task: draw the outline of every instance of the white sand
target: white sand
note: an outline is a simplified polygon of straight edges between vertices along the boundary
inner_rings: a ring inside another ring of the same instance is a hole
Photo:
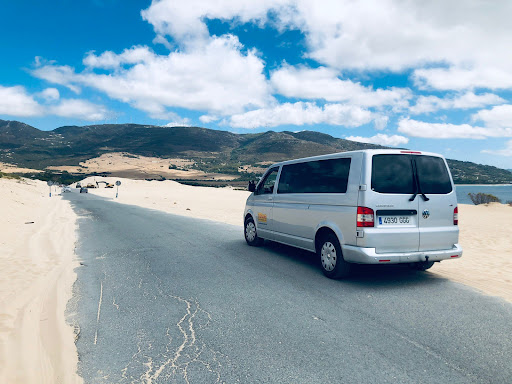
[[[463,248],[463,254],[462,259],[443,262],[431,269],[432,273],[477,288],[490,295],[502,297],[512,303],[512,206],[494,203],[489,205],[459,205],[460,242]]]
[[[0,383],[78,383],[83,382],[76,373],[78,359],[74,342],[75,336],[73,329],[65,321],[65,306],[72,294],[72,286],[77,276],[73,271],[77,264],[74,260],[75,226],[76,217],[68,203],[57,196],[49,198],[46,183],[26,180],[22,181],[0,178],[0,205],[1,209],[0,234],[0,269],[2,276],[0,280]]]
[[[67,202],[58,197],[48,198],[48,188],[45,183],[37,181],[17,181],[0,178],[0,206],[2,214],[0,224],[0,270],[2,274],[0,281],[0,383],[78,383],[82,381],[76,373],[78,359],[74,342],[75,332],[65,321],[64,311],[76,276],[73,270],[77,265],[74,257],[75,227],[76,216]],[[498,204],[487,206],[459,205],[460,240],[465,252],[461,259],[446,261],[436,265],[427,273],[460,282],[512,302],[512,231],[510,226],[512,207]],[[242,238],[242,218],[245,201],[250,192],[223,188],[192,187],[169,181],[139,181],[120,179],[122,183],[119,189],[119,197],[115,199],[116,189],[91,189],[90,193],[100,195],[119,202],[186,216],[201,218],[240,226],[240,234]],[[97,181],[103,180],[114,182],[119,179],[96,177]]]
[[[190,186],[181,184],[170,180],[160,181],[148,181],[109,177],[89,177],[83,181],[82,186],[97,181],[106,181],[113,184],[119,179],[122,183],[119,189],[118,198],[115,199],[117,188],[107,189],[102,183],[98,189],[89,189],[89,193],[93,193],[105,197],[111,198],[119,202],[186,216],[207,219],[235,225],[243,225],[243,213],[246,200],[250,193],[246,191],[235,190],[231,188],[217,188]]]
[[[488,206],[459,205],[460,242],[464,251],[463,258],[436,263],[428,273],[447,278],[476,288],[490,295],[502,297],[512,303],[512,207],[500,204],[492,204]],[[244,205],[249,192],[235,190],[228,188],[217,188],[197,187],[182,185],[172,181],[136,181],[124,179],[96,177],[96,180],[106,180],[110,182],[121,180],[122,184],[119,190],[119,198],[115,199],[115,189],[96,189],[89,192],[114,199],[119,202],[187,216],[207,219],[242,226]]]
[[[230,180],[234,178],[232,175],[214,174],[208,174],[193,167],[195,161],[179,158],[165,158],[149,157],[120,152],[113,152],[81,162],[79,166],[51,166],[46,169],[55,170],[67,171],[71,173],[98,173],[107,172],[115,174],[121,174],[126,177],[149,177],[153,178],[157,175],[167,178],[201,179],[207,177],[211,179],[213,177],[218,180]],[[175,166],[177,169],[169,169],[170,165]]]
[[[44,171],[29,168],[19,167],[17,165],[6,163],[0,162],[0,172],[7,173],[39,173]]]

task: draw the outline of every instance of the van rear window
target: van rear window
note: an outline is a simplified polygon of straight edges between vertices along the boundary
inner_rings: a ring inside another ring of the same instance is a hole
[[[449,174],[445,164],[442,158],[430,156],[422,156],[390,154],[373,155],[372,170],[372,190],[381,193],[412,194],[420,191],[425,194],[446,194],[452,192],[452,186]],[[419,191],[417,191],[414,166],[415,167],[419,184]]]
[[[412,164],[410,155],[383,154],[373,156],[372,169],[372,190],[381,193],[408,194],[413,194],[416,188],[415,184]]]
[[[420,190],[425,194],[446,194],[452,192],[452,185],[444,160],[438,157],[426,156],[417,156],[415,159],[419,182],[420,184]]]
[[[277,193],[281,194],[290,193],[346,193],[351,160],[350,158],[342,158],[338,159],[333,159],[307,162],[294,164],[284,165],[281,171],[281,175],[279,180]]]

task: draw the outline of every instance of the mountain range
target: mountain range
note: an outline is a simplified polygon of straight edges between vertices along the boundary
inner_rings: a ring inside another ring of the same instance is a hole
[[[220,172],[230,174],[237,174],[240,165],[255,165],[265,162],[273,162],[302,157],[354,150],[385,147],[335,138],[329,135],[312,131],[290,132],[269,132],[250,134],[242,134],[196,127],[163,127],[148,125],[126,124],[111,124],[80,126],[65,126],[49,131],[43,131],[21,122],[0,120],[0,161],[34,169],[43,169],[50,166],[77,165],[81,162],[110,152],[123,152],[137,155],[167,158],[177,157],[195,160],[201,170],[208,172]],[[447,160],[456,183],[512,183],[512,172],[495,167],[454,160]]]

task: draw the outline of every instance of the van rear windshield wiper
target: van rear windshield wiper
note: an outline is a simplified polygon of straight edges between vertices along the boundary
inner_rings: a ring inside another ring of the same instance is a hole
[[[410,201],[414,201],[417,195],[420,194],[425,202],[431,200],[422,192],[420,187],[419,178],[417,170],[416,163],[412,158],[411,160],[413,169],[414,177],[416,184],[416,190],[409,200]]]
[[[425,194],[420,191],[416,191],[411,197],[409,200],[410,201],[414,201],[416,197],[418,194],[421,195],[424,201],[428,201],[430,200]]]

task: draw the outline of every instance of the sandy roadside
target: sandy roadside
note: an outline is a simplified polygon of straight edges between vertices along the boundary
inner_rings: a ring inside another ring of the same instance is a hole
[[[68,203],[57,196],[49,198],[46,183],[29,180],[16,180],[0,178],[0,205],[2,216],[0,223],[0,268],[2,275],[0,282],[0,383],[82,383],[76,372],[78,358],[74,342],[75,338],[74,330],[65,321],[66,304],[72,294],[72,286],[76,278],[74,269],[77,265],[74,254],[76,216]]]
[[[497,204],[475,206],[460,204],[459,209],[460,241],[464,250],[463,258],[456,260],[443,262],[435,265],[428,273],[462,283],[478,289],[489,295],[501,297],[512,303],[512,228],[510,224],[512,217],[512,206]],[[223,188],[196,187],[184,185],[171,181],[146,181],[112,178],[104,178],[96,177],[96,181],[105,180],[112,183],[119,179],[122,183],[117,200],[115,199],[116,189],[91,189],[89,192],[113,199],[118,202],[193,217],[207,219],[242,226],[242,217],[246,199],[250,192]],[[86,180],[93,182],[93,177]]]

